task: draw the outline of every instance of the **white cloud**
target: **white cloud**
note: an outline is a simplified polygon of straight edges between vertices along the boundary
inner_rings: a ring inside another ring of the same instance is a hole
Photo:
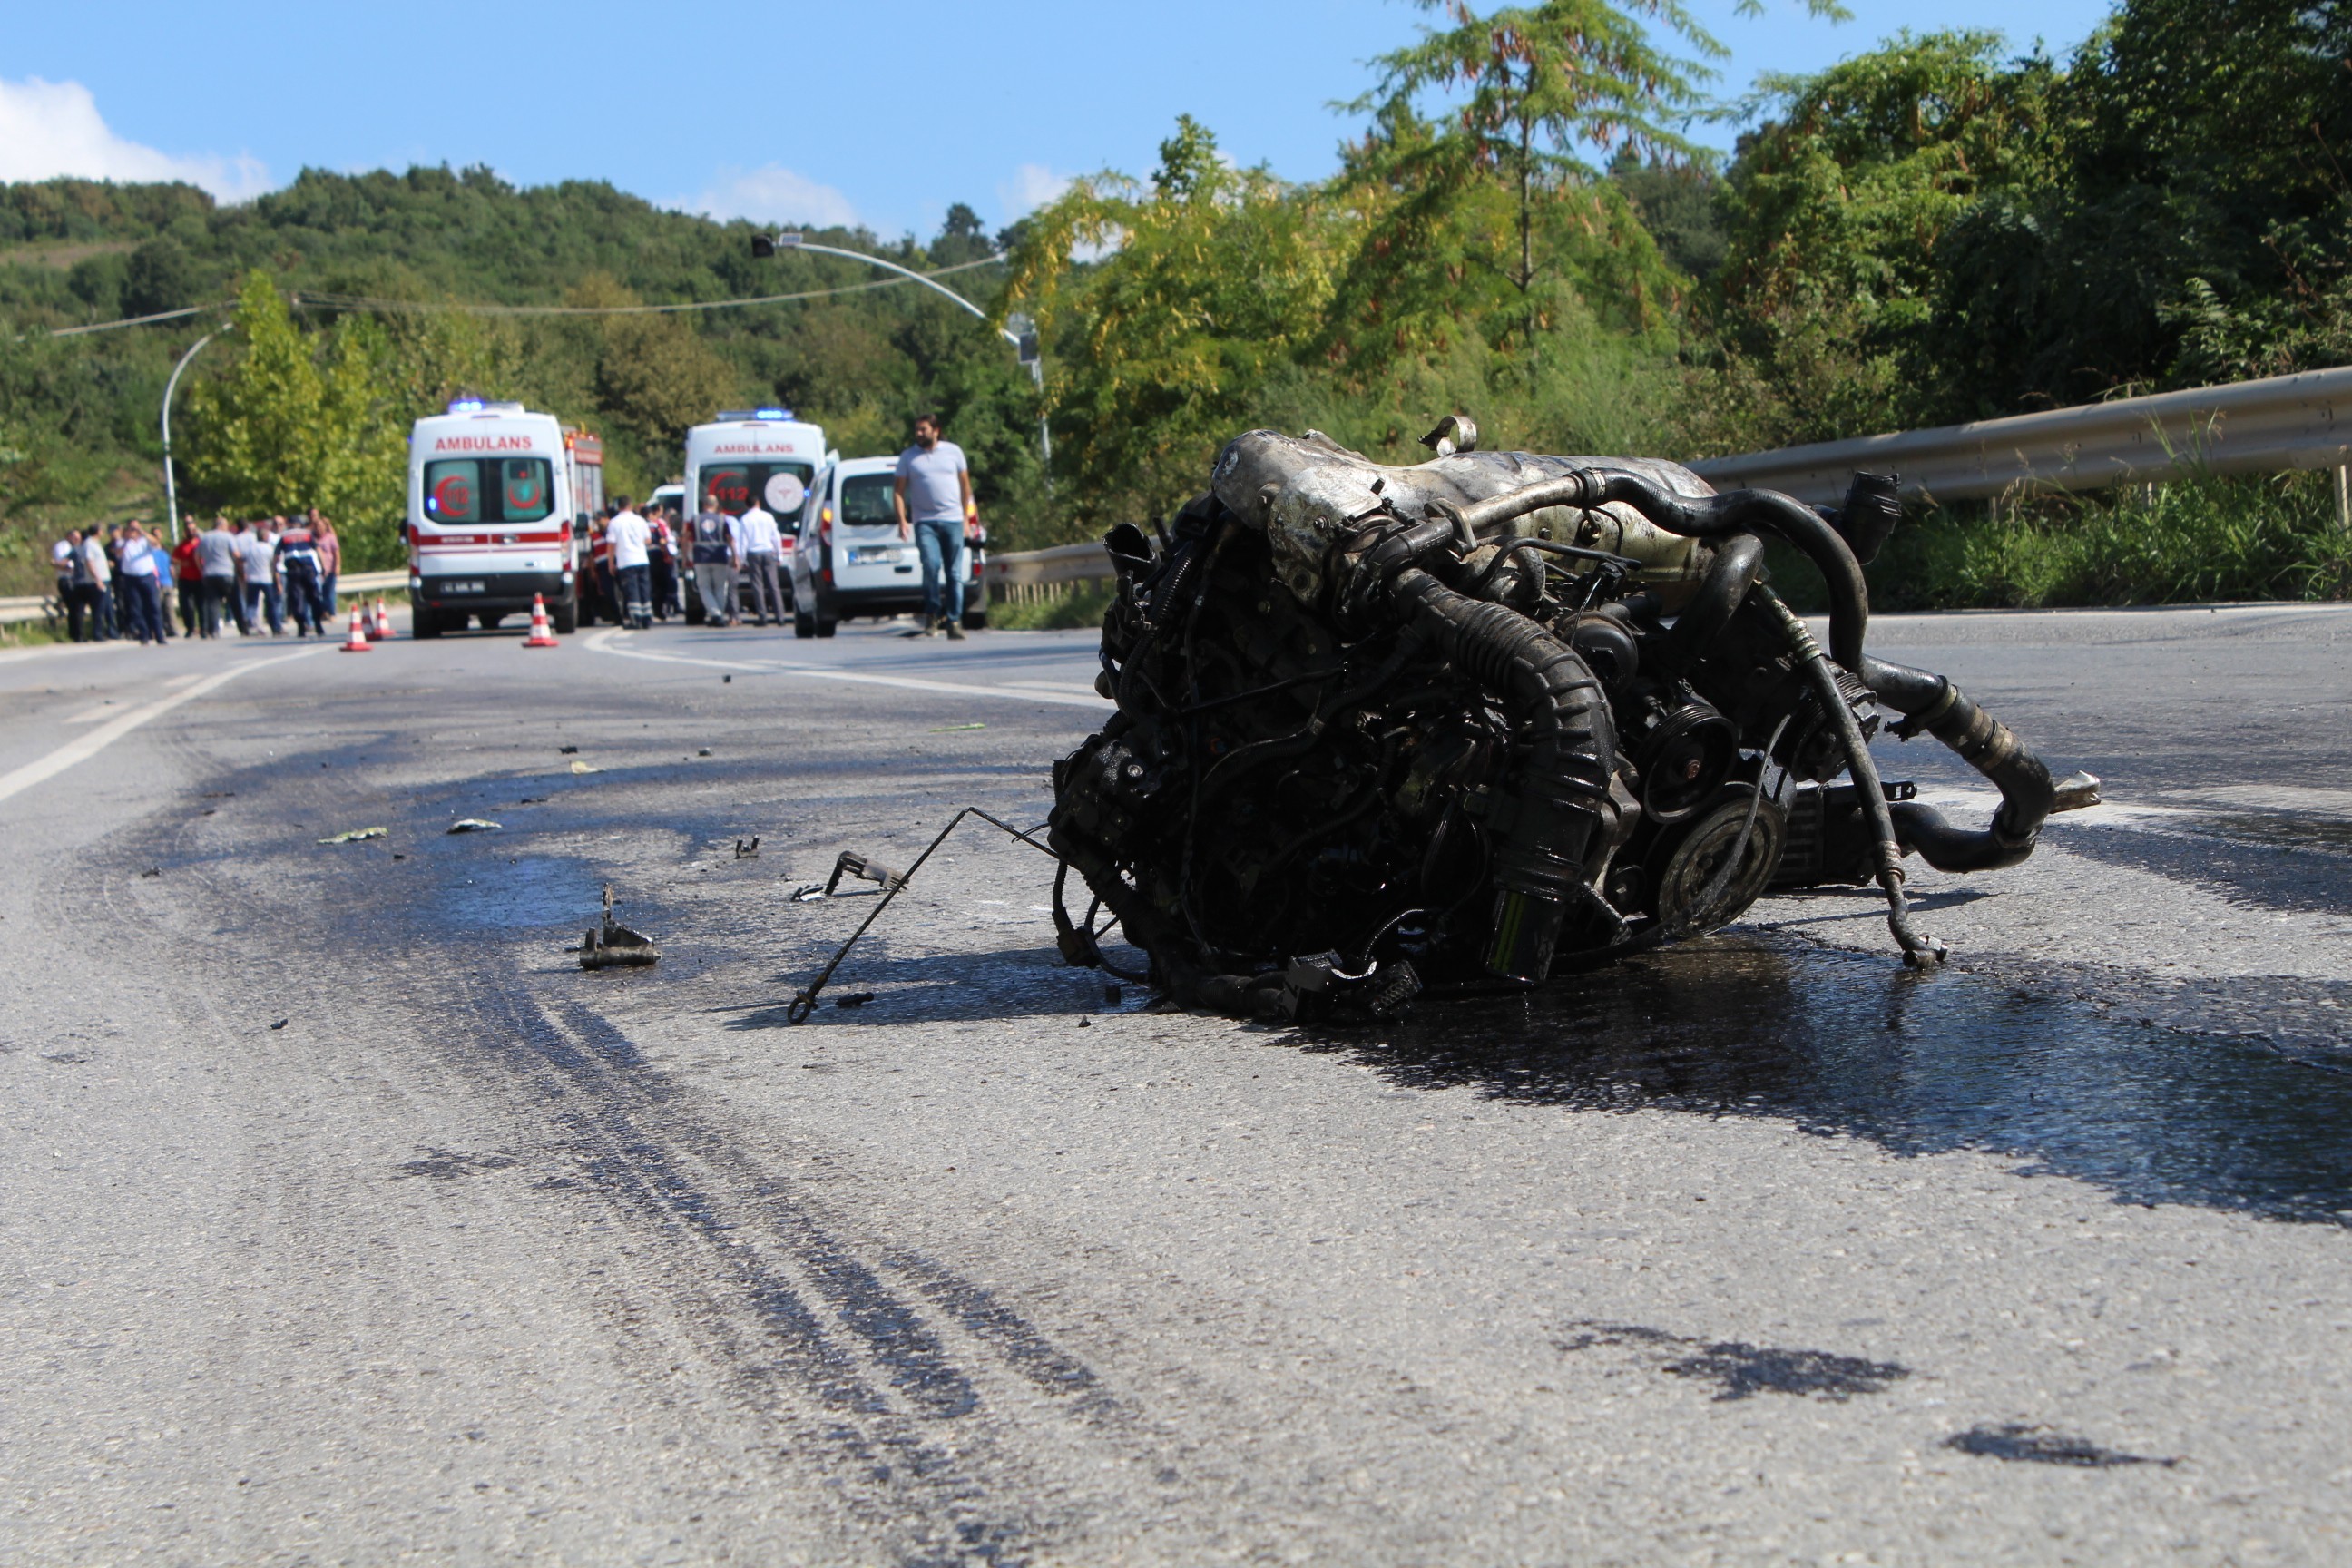
[[[803,224],[813,227],[854,226],[860,221],[855,206],[842,192],[779,165],[771,164],[751,170],[721,168],[716,184],[679,205],[716,218],[743,218],[760,222]]]
[[[1059,198],[1073,183],[1071,177],[1056,174],[1045,165],[1026,163],[1018,168],[1010,181],[1000,184],[996,190],[1003,209],[1015,217],[1024,216]]]
[[[245,200],[271,187],[266,166],[249,156],[174,155],[121,138],[107,126],[89,89],[78,82],[29,78],[18,82],[0,80],[0,181],[19,182],[68,176],[122,182],[184,181],[225,201]]]

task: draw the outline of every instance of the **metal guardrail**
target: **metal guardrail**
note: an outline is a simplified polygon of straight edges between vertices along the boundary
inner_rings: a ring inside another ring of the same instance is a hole
[[[1780,490],[1809,502],[1831,504],[1843,500],[1855,470],[1899,473],[1905,493],[1942,501],[1991,497],[2021,485],[2078,490],[2174,479],[2198,471],[2228,474],[2336,468],[2339,521],[2352,529],[2352,489],[2345,471],[2352,462],[2352,367],[2341,367],[1953,426],[1895,433],[1693,462],[1689,466],[1720,489],[1752,487]],[[1026,590],[1111,578],[1115,574],[1101,545],[1083,544],[992,556],[984,568],[989,584]]]
[[[981,571],[992,600],[1017,597],[1029,591],[1107,580],[1115,576],[1115,571],[1103,543],[1092,542],[986,556]]]
[[[54,595],[0,596],[0,625],[16,625],[47,619],[58,613]]]
[[[1888,434],[1696,462],[1688,465],[1719,489],[1762,488],[1824,505],[1843,500],[1854,470],[1899,473],[1905,492],[1945,501],[1995,496],[2019,485],[2079,490],[2178,478],[2191,472],[2265,473],[2343,468],[2352,462],[2352,367],[2340,367],[1948,426]]]

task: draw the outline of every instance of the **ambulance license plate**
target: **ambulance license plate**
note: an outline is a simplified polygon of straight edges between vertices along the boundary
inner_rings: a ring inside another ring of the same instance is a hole
[[[873,564],[895,564],[898,558],[898,547],[885,546],[852,546],[849,551],[849,563],[854,565]]]
[[[479,594],[485,592],[485,583],[479,580],[444,580],[439,585],[443,593],[451,594]]]

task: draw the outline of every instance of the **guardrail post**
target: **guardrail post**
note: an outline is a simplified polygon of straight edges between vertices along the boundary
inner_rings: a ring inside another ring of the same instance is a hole
[[[2335,469],[2337,514],[2338,531],[2352,532],[2352,466],[2339,466]]]

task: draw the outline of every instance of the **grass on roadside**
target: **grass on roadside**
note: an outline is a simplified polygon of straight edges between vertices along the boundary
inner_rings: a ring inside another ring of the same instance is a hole
[[[1115,596],[1115,585],[1109,583],[1076,584],[1059,595],[1024,603],[1000,602],[990,605],[989,625],[997,630],[1097,628]]]

